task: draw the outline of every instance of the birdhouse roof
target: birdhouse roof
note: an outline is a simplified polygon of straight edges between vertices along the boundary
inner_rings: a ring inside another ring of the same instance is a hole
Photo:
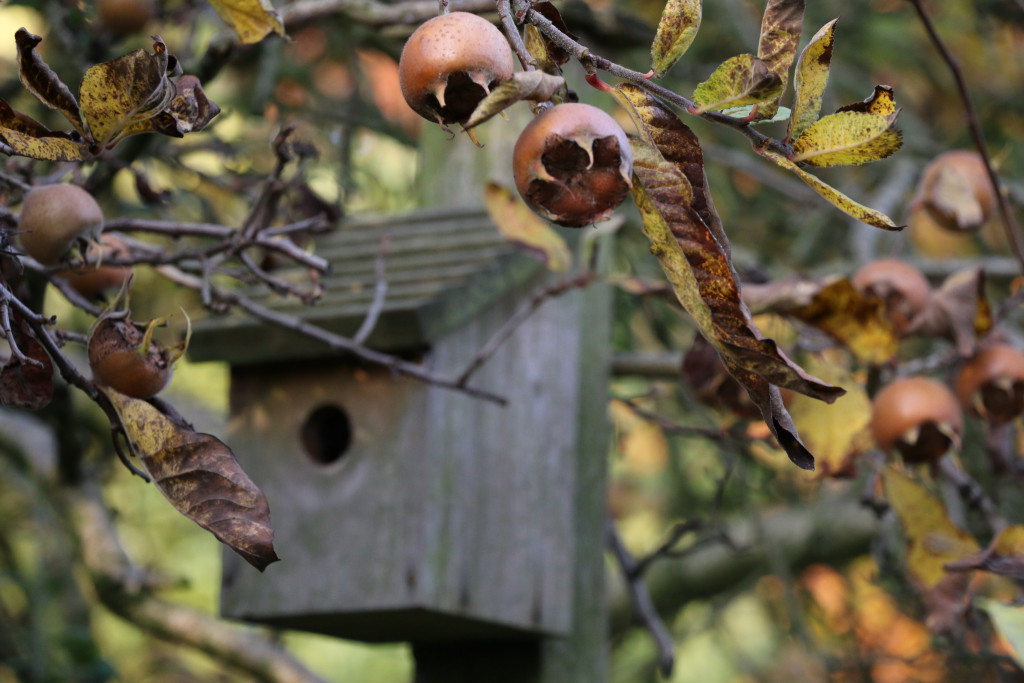
[[[322,277],[323,297],[313,305],[275,293],[262,283],[244,294],[262,305],[347,337],[355,336],[372,305],[378,281],[375,265],[385,239],[384,278],[387,288],[379,318],[365,345],[391,352],[425,348],[444,334],[462,326],[509,289],[523,283],[542,268],[538,262],[522,255],[505,240],[484,210],[434,209],[389,216],[354,216],[344,219],[338,229],[315,240],[316,253],[330,262],[331,271]],[[244,313],[208,318],[197,325],[189,356],[194,360],[225,360],[237,364],[316,358],[340,353],[298,332],[264,322]],[[273,274],[287,280],[290,274],[278,271]],[[295,269],[298,283],[306,271]]]

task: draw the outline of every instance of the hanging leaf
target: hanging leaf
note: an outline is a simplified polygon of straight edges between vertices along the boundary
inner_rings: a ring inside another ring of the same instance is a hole
[[[643,219],[643,229],[681,304],[695,320],[703,336],[715,346],[731,373],[745,385],[770,427],[781,432],[779,440],[800,467],[812,467],[813,459],[800,444],[776,389],[770,385],[782,386],[830,402],[844,391],[811,377],[788,359],[772,340],[763,338],[740,298],[738,282],[729,257],[728,245],[705,187],[702,154],[696,136],[668,109],[635,85],[622,84],[616,90],[642,135],[634,143],[634,198]]]
[[[58,111],[66,117],[78,132],[84,135],[85,131],[77,101],[69,89],[35,51],[35,47],[41,42],[42,38],[30,33],[25,28],[19,28],[15,35],[20,79],[23,85],[38,99],[49,108]]]
[[[561,236],[508,189],[492,181],[487,183],[484,190],[484,200],[486,208],[498,229],[505,238],[531,256],[542,262],[553,272],[566,272],[571,265],[572,258],[570,250]]]
[[[860,362],[872,365],[881,365],[890,361],[895,355],[899,346],[899,339],[886,312],[885,302],[882,298],[864,295],[856,289],[848,278],[839,278],[821,288],[808,304],[788,310],[785,313],[828,334],[848,348]]]
[[[553,3],[546,0],[540,0],[531,4],[532,9],[547,19],[566,36],[573,40],[578,40],[577,36],[569,30],[560,13]],[[544,45],[545,51],[555,65],[563,65],[571,59],[571,54],[540,33],[540,39]]]
[[[888,230],[902,230],[904,226],[897,225],[886,215],[876,210],[865,207],[823,181],[800,168],[794,162],[772,149],[766,147],[757,149],[758,153],[774,162],[781,167],[794,173],[826,200],[840,210],[854,218],[872,226]]]
[[[175,89],[167,75],[169,56],[164,43],[157,36],[154,43],[154,53],[139,49],[110,61],[89,68],[84,75],[80,89],[81,109],[91,135],[100,148],[105,148],[130,133],[154,130],[151,124],[146,123],[169,105],[175,94]]]
[[[166,112],[176,122],[176,130],[185,133],[202,131],[220,112],[220,107],[208,99],[198,78],[191,75],[182,75],[175,84],[175,95],[167,107]]]
[[[763,61],[749,54],[741,54],[728,60],[719,66],[707,80],[698,85],[693,94],[693,101],[697,106],[693,113],[699,114],[714,110],[757,104],[775,100],[783,93],[784,85],[780,77],[771,71]]]
[[[519,101],[527,100],[540,102],[549,100],[566,86],[563,77],[549,74],[539,70],[514,73],[512,78],[502,82],[493,89],[478,105],[464,125],[464,129],[468,130],[486,121]]]
[[[811,39],[800,55],[796,68],[794,84],[795,92],[792,115],[788,132],[788,139],[796,139],[818,119],[824,91],[828,81],[833,48],[835,27],[838,19],[834,19],[821,28]]]
[[[765,103],[759,111],[760,116],[769,118],[774,116],[778,104],[777,100],[784,90],[787,83],[789,70],[794,60],[802,31],[804,8],[804,0],[769,0],[762,21],[757,57],[766,64],[767,68],[780,79],[781,87],[779,94],[773,101]]]
[[[524,29],[524,44],[528,53],[534,60],[538,69],[544,72],[553,74],[558,73],[558,64],[555,60],[555,55],[549,48],[550,41],[532,24],[527,24]],[[562,53],[567,55],[563,49]]]
[[[668,0],[661,16],[651,51],[654,75],[660,79],[686,52],[696,37],[702,19],[702,0]]]
[[[229,448],[213,436],[196,433],[174,422],[146,401],[130,398],[109,388],[102,388],[117,410],[128,436],[145,467],[162,493],[177,510],[210,532],[260,571],[279,559],[273,549],[273,531],[270,525],[269,506],[263,493],[245,473]]]
[[[924,309],[910,322],[906,333],[947,339],[952,341],[958,353],[964,357],[969,357],[975,352],[979,340],[991,330],[993,323],[991,307],[985,292],[985,274],[980,266],[952,273],[932,295]]]
[[[806,129],[804,133],[793,141],[793,162],[802,162],[812,166],[823,167],[842,165],[857,165],[882,159],[896,152],[902,145],[902,134],[895,126],[896,114],[884,116],[861,112],[843,112],[823,117]]]
[[[272,32],[286,38],[286,33],[280,17],[269,0],[209,0],[210,4],[221,18],[229,25],[244,44],[253,44],[259,42]]]
[[[35,337],[25,320],[18,313],[12,313],[11,330],[14,341],[24,356],[35,363],[27,362],[12,356],[0,372],[0,404],[32,410],[42,409],[51,402],[53,395],[53,370],[52,361],[43,346]]]
[[[863,101],[847,105],[839,108],[836,113],[849,111],[867,113],[884,116],[894,115],[897,111],[894,95],[894,91],[892,87],[885,85],[876,85],[874,89],[873,94]]]
[[[984,551],[946,565],[947,569],[954,571],[965,571],[975,569],[985,570],[998,575],[1006,576],[1016,579],[1024,579],[1024,526],[1014,525],[1005,528],[996,536]]]

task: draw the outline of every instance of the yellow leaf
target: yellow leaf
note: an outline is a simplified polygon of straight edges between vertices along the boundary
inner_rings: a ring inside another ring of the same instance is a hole
[[[830,65],[833,48],[835,27],[838,19],[834,19],[819,30],[800,54],[797,64],[794,83],[795,94],[788,134],[789,139],[797,138],[818,119],[821,106],[823,93],[827,84],[830,72]]]
[[[91,157],[87,149],[83,144],[62,136],[53,136],[37,137],[23,133],[19,131],[0,126],[0,137],[11,147],[15,154],[42,160],[74,162],[83,161]]]
[[[838,109],[836,113],[847,112],[845,111],[861,112],[884,116],[888,116],[896,113],[897,109],[895,104],[894,91],[892,87],[885,85],[876,85],[871,96],[863,101],[844,106]]]
[[[110,61],[89,68],[84,75],[80,88],[81,110],[87,126],[95,142],[102,148],[115,143],[127,129],[137,128],[139,124],[155,116],[169,104],[175,95],[175,88],[167,77],[168,55],[165,44],[157,38],[154,44],[154,53],[139,49]]]
[[[823,181],[800,168],[794,162],[770,148],[758,149],[761,155],[771,160],[781,167],[793,172],[826,200],[845,213],[867,224],[887,230],[902,230],[903,226],[896,225],[890,218],[881,212],[865,207]]]
[[[949,574],[944,565],[980,551],[979,545],[975,539],[952,522],[940,500],[906,474],[890,466],[882,472],[887,501],[900,520],[908,543],[907,567],[910,575],[926,589],[935,587]]]
[[[553,272],[566,272],[571,265],[572,258],[571,253],[563,238],[545,221],[539,217],[508,189],[492,181],[485,186],[484,199],[488,212],[499,230],[505,238],[545,264]]]
[[[848,391],[830,406],[801,395],[795,395],[788,406],[795,425],[806,445],[816,456],[818,472],[824,476],[850,476],[853,459],[859,454],[871,448],[873,444],[869,430],[871,411],[871,402],[865,391],[853,375],[839,364],[816,360],[808,360],[804,362],[806,369],[824,381],[844,388]]]
[[[702,0],[668,0],[660,19],[656,35],[651,49],[653,69],[656,77],[661,77],[683,56],[694,40],[700,27],[702,15]]]
[[[233,29],[241,41],[246,44],[258,43],[265,37],[272,32],[282,36],[286,35],[284,27],[279,16],[269,0],[208,0],[223,20]]]
[[[693,100],[698,106],[694,113],[703,113],[709,111],[773,101],[781,95],[785,85],[778,75],[770,71],[763,61],[749,54],[742,54],[731,58],[719,66],[707,80],[698,85],[693,94]]]
[[[896,152],[902,145],[902,133],[895,127],[895,115],[881,116],[869,113],[848,111],[825,116],[809,127],[800,137],[793,141],[794,161],[820,167],[861,164],[882,159]]]

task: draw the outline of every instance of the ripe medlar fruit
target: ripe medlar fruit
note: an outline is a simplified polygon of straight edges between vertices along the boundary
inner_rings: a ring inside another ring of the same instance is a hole
[[[1024,413],[1024,352],[1005,344],[997,344],[982,350],[967,362],[958,374],[955,385],[956,394],[965,410],[972,414],[980,416],[995,425],[1004,424]]]
[[[85,263],[79,268],[59,271],[56,275],[64,280],[81,295],[87,298],[93,298],[104,292],[121,288],[132,274],[131,266],[110,265],[106,263],[109,259],[130,257],[130,251],[123,241],[113,233],[102,233],[99,243],[90,243],[84,259]]]
[[[908,463],[930,462],[938,459],[954,446],[958,446],[963,427],[963,416],[956,398],[946,385],[927,377],[908,377],[894,381],[880,391],[873,401],[871,423],[872,435],[878,447],[887,452],[897,450]]]
[[[155,14],[155,8],[151,0],[97,0],[96,8],[100,23],[103,27],[118,35],[123,36],[140,33],[153,18]]]
[[[77,243],[98,242],[104,221],[102,210],[90,194],[78,186],[66,184],[33,187],[25,196],[19,220],[19,241],[27,254],[44,265],[55,265]]]
[[[895,259],[881,259],[867,264],[855,273],[851,279],[853,286],[860,292],[881,298],[885,303],[886,312],[897,335],[903,335],[914,319],[928,304],[931,293],[931,287],[928,281],[917,268],[905,262]]]
[[[109,311],[99,319],[91,332],[88,344],[88,358],[94,381],[133,398],[148,399],[160,392],[170,381],[173,365],[184,353],[188,343],[188,336],[180,346],[170,349],[162,346],[153,340],[153,333],[156,327],[164,323],[167,319],[157,319],[150,322],[144,332],[131,322],[129,311]]]
[[[551,221],[567,227],[580,227],[607,219],[613,210],[625,199],[632,185],[632,151],[624,131],[611,116],[594,106],[580,103],[565,103],[553,106],[532,120],[520,134],[513,152],[514,178],[519,193],[530,208]]]
[[[430,19],[413,32],[403,48],[398,66],[400,86],[406,101],[412,109],[426,119],[444,124],[465,123],[477,106],[496,84],[512,77],[514,65],[511,49],[502,32],[482,17],[466,12],[451,12]]]
[[[953,231],[977,231],[985,223],[997,207],[997,193],[990,180],[982,157],[976,152],[969,150],[954,150],[939,155],[926,168],[919,184],[913,207],[924,209],[943,228]]]

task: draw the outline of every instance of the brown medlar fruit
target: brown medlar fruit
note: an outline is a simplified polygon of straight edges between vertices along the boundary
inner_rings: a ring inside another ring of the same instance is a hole
[[[928,305],[931,294],[931,287],[928,281],[917,268],[905,262],[895,259],[881,259],[867,264],[855,273],[851,279],[853,286],[861,293],[878,297],[884,301],[886,312],[897,335],[904,335],[914,318]]]
[[[144,333],[132,322],[128,311],[113,311],[102,316],[92,330],[88,344],[88,358],[94,381],[133,398],[146,399],[158,394],[170,381],[173,365],[184,353],[189,339],[171,350],[153,341],[153,333],[156,327],[164,323],[165,319],[151,320]]]
[[[99,205],[87,191],[74,184],[34,186],[25,196],[19,220],[19,242],[27,254],[44,265],[53,265],[59,262],[77,242],[85,243],[98,241],[103,227],[104,217]]]
[[[100,23],[103,27],[118,35],[123,36],[140,33],[153,18],[155,14],[155,7],[151,0],[97,0],[96,8]]]
[[[551,221],[567,227],[580,227],[607,219],[613,210],[625,199],[632,185],[632,151],[625,133],[611,116],[594,106],[580,103],[565,103],[553,106],[532,120],[520,134],[513,152],[514,179],[519,193],[530,208]]]
[[[87,298],[93,298],[104,292],[122,288],[131,275],[133,269],[129,266],[106,264],[111,259],[122,259],[130,256],[130,251],[123,241],[113,233],[102,233],[99,243],[92,243],[88,246],[83,265],[78,268],[59,271],[55,275],[63,279],[80,294]]]
[[[451,12],[430,19],[413,32],[403,48],[398,66],[400,87],[408,105],[424,118],[444,124],[465,123],[477,106],[497,83],[511,78],[514,70],[513,54],[502,32],[485,19],[467,12]]]
[[[981,417],[995,425],[1004,424],[1024,413],[1024,352],[1005,344],[997,344],[982,350],[967,362],[958,374],[955,384],[956,393],[964,409],[970,413]]]
[[[926,168],[918,187],[917,195],[912,206],[916,209],[924,209],[939,225],[948,230],[961,232],[978,230],[995,211],[997,204],[997,193],[990,180],[983,159],[977,152],[969,150],[954,150],[939,155]]]
[[[871,423],[871,432],[876,443],[884,452],[898,451],[909,464],[936,461],[952,447],[958,447],[963,428],[963,416],[957,399],[946,385],[927,377],[909,377],[895,380],[880,391],[873,401]]]

